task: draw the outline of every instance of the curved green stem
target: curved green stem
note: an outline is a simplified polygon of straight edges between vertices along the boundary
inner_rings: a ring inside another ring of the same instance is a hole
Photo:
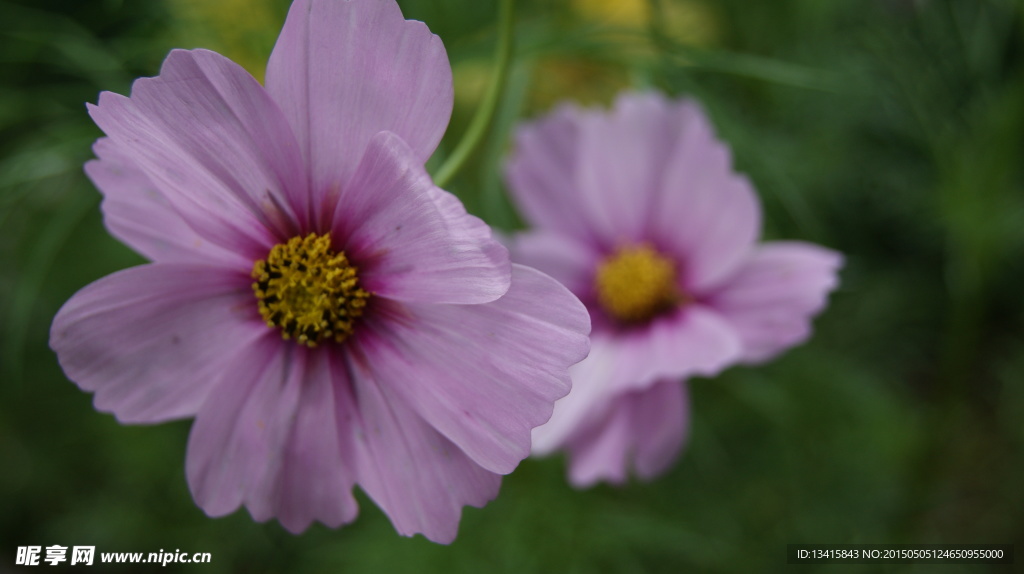
[[[483,139],[492,120],[505,87],[511,65],[514,40],[514,0],[502,0],[499,15],[500,36],[495,59],[495,71],[482,102],[460,142],[432,177],[437,187],[445,187],[463,166]]]

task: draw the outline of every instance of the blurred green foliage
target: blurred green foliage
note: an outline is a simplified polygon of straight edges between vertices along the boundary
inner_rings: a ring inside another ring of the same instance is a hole
[[[505,197],[499,170],[515,121],[540,114],[562,98],[606,105],[620,88],[649,88],[700,98],[763,197],[767,236],[821,242],[847,254],[843,285],[817,323],[813,340],[763,368],[733,368],[717,379],[692,381],[693,422],[688,450],[672,471],[653,483],[575,492],[564,481],[562,459],[529,460],[505,480],[501,497],[484,509],[466,509],[458,540],[449,547],[397,536],[382,513],[364,497],[358,522],[336,531],[317,525],[301,536],[288,535],[277,523],[257,524],[244,511],[210,520],[192,503],[182,470],[189,423],[126,427],[92,409],[89,397],[66,380],[47,345],[48,325],[59,306],[86,283],[142,260],[104,232],[95,191],[80,169],[98,132],[83,106],[104,89],[126,93],[133,78],[153,74],[170,48],[208,46],[240,61],[259,77],[287,8],[286,0],[238,2],[79,0],[0,0],[0,467],[0,571],[10,571],[17,545],[95,545],[99,551],[211,551],[212,564],[177,566],[182,572],[745,572],[784,569],[786,543],[1019,543],[1024,542],[1024,328],[1024,10],[1017,0],[651,0],[640,2],[522,0],[518,8],[516,62],[490,138],[451,186],[473,212],[506,229],[520,225]],[[457,98],[452,126],[431,166],[456,144],[484,90],[494,47],[496,4],[466,0],[404,0],[403,11],[442,36],[454,66]],[[1002,570],[998,567],[948,566],[943,572]],[[881,571],[930,571],[928,567],[890,566]],[[878,567],[844,566],[843,572],[877,571]]]

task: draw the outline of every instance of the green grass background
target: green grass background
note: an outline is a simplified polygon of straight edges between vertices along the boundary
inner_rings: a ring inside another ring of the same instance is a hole
[[[397,536],[384,515],[363,495],[358,521],[336,531],[318,525],[296,537],[275,523],[255,524],[244,510],[222,519],[208,519],[191,499],[182,471],[189,421],[153,426],[120,426],[64,377],[46,341],[52,316],[74,292],[100,276],[143,261],[105,233],[98,208],[100,196],[80,170],[99,134],[84,110],[102,89],[126,93],[134,77],[154,75],[171,47],[210,47],[238,60],[259,77],[287,8],[285,0],[234,0],[219,12],[192,1],[0,0],[0,572],[20,571],[13,558],[17,545],[95,545],[100,552],[210,551],[212,564],[168,566],[168,572],[757,572],[762,571],[931,572],[936,566],[785,566],[787,543],[1014,543],[1024,553],[1024,303],[1024,8],[1017,0],[649,0],[643,8],[659,15],[638,23],[595,16],[595,2],[521,1],[517,12],[517,57],[493,132],[450,187],[477,214],[505,230],[520,225],[506,198],[498,170],[516,120],[539,115],[564,98],[605,106],[621,88],[649,88],[700,98],[762,196],[768,239],[805,239],[836,248],[848,257],[841,282],[811,341],[766,366],[734,368],[714,379],[692,381],[693,421],[688,449],[669,473],[654,482],[576,491],[565,484],[563,459],[527,460],[505,480],[499,499],[483,509],[465,509],[459,537],[450,547]],[[484,90],[496,36],[496,6],[475,0],[404,0],[405,16],[423,20],[444,40],[455,70],[457,99],[453,122],[432,166],[456,144]],[[1013,566],[945,566],[941,572],[1011,571]]]

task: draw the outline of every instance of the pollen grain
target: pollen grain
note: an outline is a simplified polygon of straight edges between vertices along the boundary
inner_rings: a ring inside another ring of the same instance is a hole
[[[363,313],[371,294],[359,286],[358,269],[351,264],[344,252],[334,252],[329,234],[320,235],[311,233],[304,237],[293,237],[288,242],[276,245],[271,250],[266,259],[255,261],[251,275],[254,280],[252,287],[258,302],[259,312],[269,327],[280,328],[284,340],[293,339],[309,348],[327,340],[341,342],[351,335],[356,321]]]
[[[677,274],[674,262],[647,243],[621,247],[599,264],[595,277],[595,288],[599,306],[611,317],[622,323],[636,323],[646,321],[685,302],[686,298],[677,283]]]

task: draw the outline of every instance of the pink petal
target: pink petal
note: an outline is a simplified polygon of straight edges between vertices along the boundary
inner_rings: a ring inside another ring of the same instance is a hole
[[[522,125],[517,129],[514,152],[507,162],[505,172],[511,196],[527,221],[537,228],[570,235],[581,242],[592,241],[594,232],[584,214],[583,200],[576,176],[578,167],[581,125],[591,121],[599,121],[594,115],[571,105],[563,105],[543,119]]]
[[[480,220],[468,215],[453,196],[436,188],[408,146],[395,134],[384,131],[371,140],[355,175],[340,196],[333,225],[335,244],[349,254],[359,267],[362,286],[379,296],[404,301],[430,303],[484,303],[496,300],[508,290],[511,272],[507,250],[491,237],[487,228]]]
[[[94,403],[98,410],[115,414],[123,423],[150,423],[194,415],[228,361],[267,329],[260,322],[247,277],[205,266],[178,264],[154,264],[127,269],[102,278],[79,291],[58,312],[51,327],[50,344],[67,376],[84,390],[96,393]]]
[[[620,96],[609,114],[592,117],[591,121],[580,122],[577,178],[580,200],[577,208],[586,214],[593,228],[608,246],[639,243],[647,240],[651,219],[658,216],[655,211],[667,168],[677,143],[685,132],[687,118],[695,113],[691,103],[672,104],[656,93],[643,94],[627,94]],[[672,189],[673,193],[683,193],[686,189]],[[671,214],[676,219],[681,214]]]
[[[591,335],[591,348],[588,357],[570,368],[569,372],[573,383],[569,394],[555,402],[552,415],[546,423],[532,430],[532,453],[541,456],[549,454],[564,447],[572,435],[582,428],[590,426],[606,418],[615,398],[621,395],[631,384],[622,384],[616,377],[614,341],[604,333],[596,332]]]
[[[245,504],[256,521],[264,521],[276,516],[284,527],[295,534],[304,530],[316,519],[333,528],[356,518],[357,504],[351,493],[355,475],[352,446],[347,442],[352,424],[349,389],[334,382],[326,354],[282,341],[275,333],[269,333],[234,361],[197,416],[190,435],[186,465],[187,479],[197,504],[212,516],[225,515]],[[339,409],[339,403],[350,405]]]
[[[356,436],[356,450],[360,486],[389,517],[399,533],[408,536],[420,533],[436,543],[448,544],[455,539],[463,505],[480,507],[496,497],[500,486],[500,475],[485,470],[425,421],[398,396],[391,391],[357,360],[351,375],[359,410],[361,430]]]
[[[676,381],[662,381],[644,390],[628,392],[611,398],[603,416],[590,424],[577,430],[567,445],[570,455],[569,475],[571,483],[580,489],[602,480],[616,484],[625,483],[631,467],[640,478],[651,479],[666,470],[677,457],[684,441],[688,424],[688,406],[683,384]]]
[[[512,257],[516,262],[536,269],[556,279],[576,295],[581,296],[592,291],[593,274],[601,255],[597,250],[568,236],[541,230],[517,233],[507,241]]]
[[[667,470],[676,459],[687,437],[689,426],[689,402],[686,384],[678,381],[663,381],[647,390],[631,394],[629,398],[630,417],[633,423],[634,449],[633,453],[634,457],[633,464],[635,472],[640,478],[651,479]]]
[[[294,137],[282,114],[257,81],[236,64],[212,52],[175,50],[165,60],[160,76],[135,81],[130,99],[104,91],[97,106],[89,106],[93,119],[149,179],[196,232],[221,246],[255,259],[263,257],[273,244],[299,231],[295,224],[304,222],[308,194],[304,167]]]
[[[707,302],[719,312],[737,331],[743,343],[742,361],[751,362],[765,361],[786,349],[804,341],[811,332],[810,319],[825,306],[828,293],[838,285],[838,271],[842,264],[842,256],[836,252],[810,244],[798,242],[771,242],[762,245],[745,261],[738,271],[713,290]]]
[[[112,235],[152,261],[164,263],[211,263],[249,271],[253,262],[202,239],[177,213],[166,198],[149,179],[116,144],[108,138],[101,138],[92,146],[99,159],[86,162],[85,171],[104,197],[102,204],[105,224]]]
[[[566,446],[569,453],[569,479],[571,484],[578,488],[588,487],[602,480],[615,484],[625,483],[628,477],[628,460],[629,450],[632,445],[631,428],[628,405],[611,404],[608,413],[593,425],[578,430]]]
[[[748,179],[732,170],[730,149],[717,139],[707,118],[696,104],[681,101],[673,109],[673,124],[679,132],[660,179],[660,193],[651,210],[650,232],[656,244],[674,254],[677,260],[683,263],[686,288],[700,292],[734,271],[749,253],[760,235],[761,217],[760,204]]]
[[[714,312],[699,305],[692,304],[672,315],[657,319],[642,329],[622,332],[595,331],[591,338],[591,350],[588,357],[570,370],[573,386],[569,395],[556,402],[553,414],[547,423],[533,431],[533,452],[541,456],[563,447],[579,429],[593,424],[604,417],[615,398],[629,392],[645,390],[662,378],[677,381],[696,375],[711,376],[735,362],[741,353],[740,341],[733,328]]]
[[[410,305],[381,314],[386,319],[366,326],[357,341],[358,350],[380,385],[412,407],[422,418],[465,452],[471,459],[488,470],[502,474],[510,473],[530,451],[530,430],[549,419],[554,401],[569,392],[568,367],[585,357],[588,347],[589,316],[580,302],[554,280],[534,270],[514,264],[512,287],[504,297],[491,304],[466,306]]]
[[[453,103],[451,70],[443,44],[422,22],[406,21],[394,0],[295,0],[267,66],[266,87],[284,111],[297,136],[312,175],[313,193],[328,196],[351,178],[371,138],[380,131],[392,131],[408,143],[420,166],[429,158],[446,130]]]
[[[431,184],[429,188],[429,194],[433,199],[438,210],[441,214],[450,232],[457,235],[463,235],[483,242],[492,241],[501,245],[500,241],[493,236],[492,229],[483,220],[468,213],[462,202],[453,194]],[[507,251],[502,248],[503,257],[508,258]],[[495,248],[488,244],[488,248]]]
[[[661,377],[679,380],[695,376],[711,376],[737,361],[741,352],[741,343],[733,327],[712,310],[699,304],[690,304],[671,315],[655,319],[647,326],[614,334],[611,341],[603,346],[608,349],[612,381],[611,386],[617,389],[645,388]]]
[[[712,310],[693,304],[673,315],[656,320],[644,329],[621,333],[597,331],[591,336],[591,350],[588,357],[569,371],[574,385],[569,395],[556,402],[551,420],[533,431],[533,454],[545,455],[564,447],[580,429],[592,427],[608,416],[609,410],[619,398],[633,392],[645,392],[661,380],[678,381],[697,375],[711,376],[737,361],[741,352],[740,341],[733,327]]]

